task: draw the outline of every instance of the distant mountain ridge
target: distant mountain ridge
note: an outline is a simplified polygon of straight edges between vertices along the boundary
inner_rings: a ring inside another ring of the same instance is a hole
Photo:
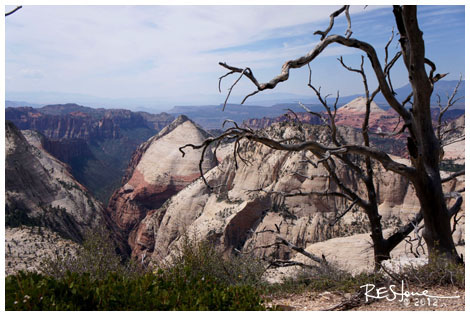
[[[407,152],[403,146],[397,146],[397,142],[406,140],[406,134],[400,134],[392,138],[379,136],[375,133],[392,133],[399,129],[399,122],[398,115],[392,108],[386,111],[378,106],[375,102],[372,101],[369,119],[369,130],[371,133],[372,142],[383,149],[398,156],[406,156]],[[306,112],[299,111],[294,114],[289,112],[276,117],[272,117],[254,118],[243,121],[242,125],[254,129],[263,129],[277,123],[282,123],[299,121],[306,124],[318,125],[325,124],[319,117]],[[335,120],[336,126],[347,126],[357,129],[361,128],[364,120],[364,116],[366,109],[366,99],[360,96],[341,107],[337,111]],[[444,114],[443,119],[451,121],[461,117],[466,112],[462,109],[451,109]],[[440,112],[439,108],[432,108],[431,113],[435,122]],[[328,117],[324,109],[320,111],[314,110],[325,118]]]
[[[252,105],[227,104],[224,111],[222,111],[223,105],[185,106],[176,106],[167,112],[174,115],[186,115],[206,129],[216,129],[221,128],[223,123],[226,119],[230,119],[240,123],[246,120],[258,118],[275,118],[285,113],[290,109],[295,112],[305,112],[299,105],[299,101],[308,106],[312,111],[319,112],[324,110],[323,106],[319,103],[317,98],[312,94],[312,97],[304,96],[292,97],[270,101],[270,103],[263,101],[256,105],[256,101],[251,102]],[[437,108],[437,95],[440,95],[443,105],[447,100],[447,95],[451,95],[458,82],[457,80],[440,80],[435,85],[435,89],[432,100],[432,106]],[[465,106],[465,82],[463,79],[455,99],[462,98],[456,102],[452,109],[457,110],[464,110]],[[405,100],[411,91],[409,84],[394,90],[397,100]],[[338,109],[357,98],[364,96],[361,94],[340,97],[338,101]],[[385,110],[391,109],[383,96],[380,92],[375,98],[374,101],[379,107]],[[334,101],[331,96],[328,101],[331,105]]]

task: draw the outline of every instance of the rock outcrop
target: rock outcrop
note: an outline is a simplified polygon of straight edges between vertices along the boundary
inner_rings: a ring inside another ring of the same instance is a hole
[[[444,146],[444,151],[443,160],[451,161],[454,165],[455,164],[465,165],[465,139],[464,135],[465,127],[465,115],[462,115],[456,119],[451,120],[445,124],[442,130],[444,135],[443,143],[447,145]]]
[[[5,275],[14,274],[19,271],[27,271],[36,272],[40,271],[43,260],[57,256],[61,256],[74,255],[79,247],[79,244],[70,240],[64,238],[55,232],[45,227],[40,226],[32,227],[5,227]]]
[[[306,157],[315,159],[308,154],[276,151],[260,144],[249,144],[239,153],[251,163],[245,164],[240,161],[236,170],[233,154],[226,155],[221,164],[207,172],[205,176],[211,186],[218,189],[211,192],[201,179],[196,180],[166,202],[161,208],[152,210],[132,233],[134,241],[131,246],[133,256],[158,261],[167,259],[172,250],[177,247],[182,235],[187,235],[208,239],[229,252],[233,249],[252,250],[260,256],[274,255],[283,259],[291,258],[293,254],[287,247],[275,248],[263,248],[275,241],[275,235],[267,231],[279,230],[282,236],[296,245],[303,247],[328,239],[369,232],[369,225],[361,211],[349,212],[334,226],[329,225],[332,219],[345,208],[345,201],[338,198],[313,196],[282,197],[265,192],[295,192],[299,190],[304,192],[334,190],[336,185],[328,180],[327,172],[320,165],[317,169],[304,161]],[[420,209],[413,187],[407,180],[396,174],[385,171],[380,165],[375,165],[378,200],[383,226],[393,228],[400,223],[404,223]],[[348,167],[338,162],[336,170],[339,178],[356,192],[364,194],[365,190]],[[307,137],[324,143],[328,140],[326,129],[319,126],[309,126],[305,128]],[[289,138],[298,130],[291,125],[282,128],[277,124],[265,132],[281,137]],[[339,132],[350,141],[358,142],[359,136],[353,129],[342,127]],[[448,191],[463,187],[463,179],[457,179],[446,184]],[[393,157],[396,161],[402,158]]]
[[[178,148],[189,143],[200,144],[210,135],[186,117],[180,116],[156,135],[138,147],[132,158],[123,181],[124,185],[113,194],[108,205],[108,211],[117,227],[127,235],[132,232],[145,216],[155,213],[165,201],[200,176],[199,169],[200,151],[187,150],[187,154],[183,157]],[[204,158],[203,170],[208,170],[215,166],[216,160],[211,151],[207,151]],[[134,245],[134,232],[129,240],[130,246]]]
[[[361,128],[363,123],[364,117],[366,110],[366,99],[363,97],[358,97],[342,107],[338,108],[336,115],[336,124],[339,126],[347,126],[357,128]],[[373,101],[370,106],[370,116],[369,121],[370,131],[377,132],[390,132],[395,129],[398,121],[398,115],[392,111],[386,111],[381,108]],[[323,123],[319,117],[310,114],[306,112],[299,112],[295,114],[290,113],[274,118],[251,119],[244,122],[245,125],[255,129],[265,128],[275,123],[290,121],[299,121],[303,123],[318,125]],[[323,115],[327,118],[326,113],[324,110]]]
[[[5,195],[6,225],[13,227],[20,225],[26,225],[45,226],[65,237],[75,241],[81,241],[86,230],[92,228],[106,225],[105,213],[101,204],[91,196],[87,189],[77,182],[70,173],[69,167],[59,161],[44,150],[41,144],[41,135],[32,131],[19,131],[12,122],[7,121],[6,126]]]
[[[317,125],[322,124],[322,120],[318,117],[310,114],[306,112],[301,112],[294,114],[290,112],[285,114],[277,117],[272,117],[254,118],[243,121],[243,125],[247,126],[253,129],[263,129],[268,127],[276,123],[288,122],[298,120],[303,123]]]

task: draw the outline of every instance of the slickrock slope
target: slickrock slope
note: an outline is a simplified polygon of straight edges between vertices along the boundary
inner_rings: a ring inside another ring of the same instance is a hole
[[[465,164],[465,137],[463,137],[465,134],[465,115],[462,115],[456,119],[451,121],[444,125],[443,130],[446,134],[444,138],[444,144],[449,144],[444,147],[444,153],[443,160],[447,160],[451,161],[456,164]]]
[[[209,239],[228,251],[235,248],[248,251],[253,248],[258,255],[268,255],[273,254],[282,259],[291,258],[292,254],[288,248],[260,248],[274,242],[275,236],[266,230],[276,230],[276,224],[284,238],[297,245],[304,247],[322,240],[368,232],[368,225],[361,212],[348,213],[339,223],[330,228],[329,223],[335,214],[345,209],[344,201],[331,197],[327,199],[316,196],[288,197],[284,200],[274,195],[269,195],[262,191],[274,191],[293,192],[300,189],[305,192],[316,191],[335,190],[334,184],[328,181],[327,172],[321,167],[315,168],[309,164],[301,162],[306,159],[302,153],[287,153],[273,150],[261,145],[250,144],[240,152],[244,158],[250,160],[250,165],[240,162],[237,170],[232,155],[226,156],[222,163],[205,174],[210,185],[217,188],[214,192],[210,192],[201,179],[196,180],[166,202],[160,209],[150,211],[134,232],[135,242],[131,246],[135,257],[152,259],[156,261],[167,259],[170,253],[178,244],[183,235],[195,236]],[[411,184],[401,177],[375,165],[378,185],[377,193],[384,227],[394,227],[397,222],[404,222],[420,209]],[[339,178],[357,192],[364,192],[364,188],[359,185],[351,170],[337,162],[337,170]],[[319,126],[309,126],[307,130],[308,137],[324,143],[327,139],[325,129]],[[274,125],[267,132],[288,138],[292,136],[296,129],[292,125],[285,128]],[[351,128],[340,128],[342,135],[350,141],[358,141],[359,135]],[[463,187],[461,179],[450,182],[448,186]]]
[[[37,271],[41,268],[41,264],[44,259],[52,257],[56,255],[62,256],[74,254],[80,245],[68,239],[65,239],[50,229],[43,227],[25,227],[5,228],[5,275],[13,274],[20,270],[25,271]]]
[[[24,131],[24,136],[11,122],[6,121],[6,128],[5,192],[6,214],[6,225],[14,227],[23,224],[33,224],[47,227],[67,238],[77,241],[81,240],[85,231],[90,228],[101,226],[105,224],[105,214],[102,205],[92,197],[87,190],[72,177],[67,166],[46,152],[41,146],[41,136],[36,132]]]
[[[119,229],[128,235],[148,213],[153,213],[162,206],[165,201],[200,176],[199,171],[199,163],[201,151],[186,150],[187,154],[183,157],[179,147],[189,143],[200,144],[210,135],[186,117],[180,116],[162,131],[138,147],[132,158],[123,181],[124,185],[113,194],[108,205],[108,212]],[[203,170],[208,170],[215,166],[216,160],[211,151],[206,151]],[[128,242],[133,246],[133,234]]]

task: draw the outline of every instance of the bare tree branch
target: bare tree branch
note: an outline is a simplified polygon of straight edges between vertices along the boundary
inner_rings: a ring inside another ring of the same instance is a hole
[[[276,236],[276,241],[299,253],[316,262],[321,264],[325,264],[327,263],[324,259],[317,256],[313,254],[308,252],[303,248],[296,246],[280,236]]]
[[[328,46],[333,43],[337,43],[349,47],[360,49],[366,53],[370,61],[379,83],[380,89],[385,98],[391,107],[408,123],[411,119],[411,115],[395,98],[388,84],[374,48],[368,43],[352,38],[348,38],[338,35],[330,35],[317,44],[318,45],[306,55],[296,59],[287,61],[283,66],[280,74],[267,83],[259,83],[253,75],[251,71],[245,74],[244,69],[230,66],[225,63],[218,63],[223,67],[236,72],[243,74],[252,81],[259,91],[275,88],[279,83],[288,80],[290,69],[300,68],[306,65],[313,60]]]
[[[444,183],[452,180],[460,176],[465,175],[465,169],[460,171],[459,171],[441,180],[441,183]]]
[[[305,268],[309,268],[312,269],[316,268],[315,266],[306,264],[301,262],[290,260],[283,260],[279,259],[273,260],[269,260],[265,258],[263,259],[269,263],[269,265],[268,269],[272,267],[277,268],[281,267],[298,266]]]
[[[349,14],[349,5],[345,5],[339,9],[331,14],[330,17],[330,22],[328,28],[324,31],[317,30],[314,34],[315,35],[321,35],[321,40],[322,40],[326,37],[333,27],[334,23],[334,19],[338,16],[343,12],[346,11],[346,15],[348,22],[348,28],[346,32],[346,35],[348,35],[348,30],[351,34],[352,33],[350,29],[351,25]]]
[[[234,87],[239,81],[248,69],[249,68],[245,68],[241,73],[237,80],[235,81],[229,89],[229,91],[225,100],[224,105],[222,111],[224,111],[226,105],[230,95]],[[226,75],[221,77],[219,81],[219,88],[220,86],[220,82],[222,78],[232,73],[235,73],[232,71]]]
[[[447,103],[445,107],[443,108],[440,101],[440,97],[438,94],[438,105],[440,109],[440,112],[438,116],[437,129],[437,135],[438,139],[442,142],[442,136],[441,132],[442,126],[442,119],[444,115],[460,98],[455,99],[455,97],[458,91],[460,85],[462,81],[462,74],[460,74],[460,76],[459,80],[454,89],[450,97],[448,97]]]
[[[299,190],[292,192],[276,191],[270,190],[272,191],[268,191],[262,188],[258,189],[248,189],[245,191],[250,192],[263,192],[269,194],[276,194],[285,197],[307,196],[332,196],[344,198],[352,201],[352,198],[350,197],[346,194],[342,192],[328,191],[329,190],[323,191],[314,191],[304,192],[299,189]]]
[[[358,201],[356,200],[354,200],[346,209],[345,211],[344,211],[331,222],[330,221],[329,226],[333,226],[345,215],[356,205]]]
[[[462,136],[454,139],[448,140],[442,142],[442,147],[444,147],[455,143],[460,142],[465,140],[465,136]],[[445,131],[448,132],[452,132],[450,131]]]
[[[5,17],[6,17],[14,13],[23,7],[21,6],[17,6],[16,8],[9,12],[5,13]]]
[[[409,252],[417,258],[418,258],[425,253],[423,242],[423,237],[421,231],[424,227],[425,226],[421,226],[415,225],[413,229],[414,235],[414,239],[410,236],[406,236],[404,240],[408,246],[407,248],[405,244],[405,249],[408,249]],[[417,243],[416,247],[413,246],[413,242],[417,242]]]
[[[423,216],[420,210],[415,216],[408,224],[403,226],[397,231],[388,237],[386,240],[387,247],[390,249],[393,249],[420,224],[423,219]]]
[[[460,220],[466,216],[463,214],[459,217],[457,219],[458,212],[455,212],[452,218],[453,218],[452,233],[453,234],[454,234],[457,228],[457,226]]]
[[[450,209],[449,207],[449,218],[453,216],[458,213],[461,208],[463,201],[463,199],[459,192],[452,192],[452,197],[455,197],[456,199],[455,203],[454,204]]]

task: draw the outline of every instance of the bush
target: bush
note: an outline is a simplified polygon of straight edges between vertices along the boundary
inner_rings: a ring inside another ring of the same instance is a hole
[[[451,285],[463,289],[465,288],[465,266],[462,264],[457,264],[437,255],[431,255],[428,265],[418,266],[411,265],[403,267],[400,272],[395,272],[387,270],[371,273],[364,272],[359,274],[353,275],[336,267],[332,264],[320,266],[312,268],[303,268],[298,270],[297,274],[292,277],[285,279],[283,283],[279,284],[273,284],[266,287],[265,292],[276,295],[286,293],[298,293],[311,290],[316,291],[328,291],[355,292],[360,291],[361,287],[366,284],[374,284],[377,288],[381,286],[388,286],[405,282],[407,287],[419,287],[446,286]]]
[[[108,273],[105,278],[97,279],[87,273],[81,274],[68,272],[64,277],[59,279],[34,273],[26,273],[22,272],[6,277],[6,310],[62,310],[66,311],[75,310],[264,310],[259,294],[255,288],[247,286],[225,286],[210,277],[197,279],[189,269],[180,274],[165,275],[161,269],[156,274],[148,273],[132,278],[116,273]]]
[[[76,253],[68,253],[64,255],[57,255],[45,258],[40,266],[40,272],[48,276],[60,279],[65,277],[69,272],[81,274],[88,273],[92,279],[104,279],[109,273],[113,272],[125,275],[137,275],[145,272],[141,266],[131,261],[124,263],[122,258],[116,252],[113,242],[108,231],[102,230],[89,231],[85,234],[84,241]]]
[[[154,272],[140,268],[137,264],[122,264],[121,259],[114,251],[109,236],[102,233],[89,233],[82,247],[77,254],[45,260],[41,274],[21,272],[6,278],[6,310],[264,310],[258,289],[252,285],[259,282],[264,269],[260,262],[248,256],[225,256],[207,242],[195,242],[185,239],[179,252],[173,258],[172,263]]]
[[[403,280],[410,284],[418,285],[423,287],[434,286],[443,286],[452,285],[464,289],[465,287],[465,265],[454,263],[441,255],[431,254],[429,259],[429,263],[425,265],[417,267],[412,265],[406,267],[398,274],[394,278]]]
[[[196,278],[209,277],[214,278],[217,282],[227,286],[230,285],[249,285],[254,286],[259,285],[262,281],[262,277],[265,271],[265,264],[259,259],[247,254],[228,254],[221,251],[208,241],[197,241],[196,238],[191,238],[186,235],[184,235],[181,243],[168,264],[162,268],[169,273],[179,274],[183,271],[191,271],[191,275]]]

